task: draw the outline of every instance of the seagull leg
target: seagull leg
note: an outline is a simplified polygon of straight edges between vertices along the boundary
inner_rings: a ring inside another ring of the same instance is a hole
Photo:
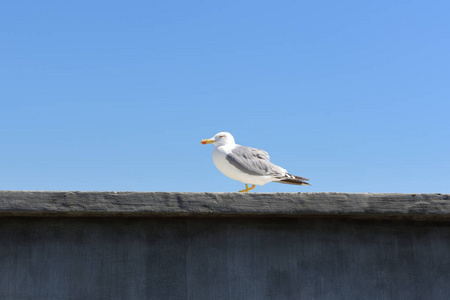
[[[241,192],[247,192],[248,194],[249,189],[247,184],[245,184],[246,188],[246,189],[238,191]]]
[[[238,191],[240,192],[244,192],[248,193],[248,192],[256,187],[257,186],[253,185],[249,188],[247,184],[244,185],[246,185],[246,189]]]

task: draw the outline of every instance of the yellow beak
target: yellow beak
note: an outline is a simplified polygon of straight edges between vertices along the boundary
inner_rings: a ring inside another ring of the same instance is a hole
[[[203,139],[201,142],[201,144],[210,144],[215,142],[215,140],[209,139]]]

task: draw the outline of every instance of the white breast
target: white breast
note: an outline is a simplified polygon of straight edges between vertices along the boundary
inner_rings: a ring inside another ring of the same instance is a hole
[[[274,178],[267,176],[257,176],[248,174],[241,171],[229,163],[226,158],[227,154],[231,152],[233,146],[222,145],[224,146],[219,146],[214,148],[213,153],[213,161],[215,165],[222,173],[230,178],[241,182],[247,184],[263,185],[269,182],[273,181]]]

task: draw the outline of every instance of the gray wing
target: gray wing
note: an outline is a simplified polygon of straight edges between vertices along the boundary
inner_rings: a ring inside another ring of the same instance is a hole
[[[267,152],[265,151],[254,148],[237,145],[226,157],[227,161],[242,172],[252,175],[261,176],[267,176],[282,177],[286,174],[286,170],[274,164],[269,161],[270,158]]]

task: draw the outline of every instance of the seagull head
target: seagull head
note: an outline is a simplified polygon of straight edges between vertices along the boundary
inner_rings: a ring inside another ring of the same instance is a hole
[[[235,143],[234,137],[229,133],[227,132],[222,132],[218,133],[213,137],[209,139],[203,139],[201,142],[201,144],[214,144],[217,148],[217,146],[228,145],[234,145]]]

